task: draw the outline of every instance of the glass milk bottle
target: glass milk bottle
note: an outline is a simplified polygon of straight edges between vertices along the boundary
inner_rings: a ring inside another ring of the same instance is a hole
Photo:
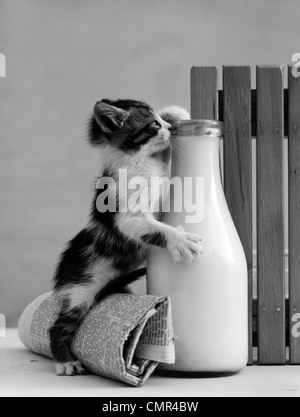
[[[223,126],[221,122],[202,120],[179,121],[176,125],[176,134],[173,139],[172,177],[179,177],[183,184],[181,193],[171,185],[170,203],[171,211],[164,213],[163,222],[175,227],[182,226],[188,232],[197,233],[202,238],[203,254],[192,265],[182,262],[175,264],[166,249],[152,248],[149,258],[147,278],[148,295],[166,295],[171,296],[175,335],[176,361],[175,365],[160,366],[160,370],[191,373],[237,373],[246,366],[248,359],[248,300],[247,263],[241,242],[232,219],[226,202],[221,179],[219,149]],[[198,215],[192,216],[189,206],[198,199],[197,206]],[[185,181],[193,181],[193,188],[184,189]],[[184,199],[183,210],[177,209],[181,204]]]

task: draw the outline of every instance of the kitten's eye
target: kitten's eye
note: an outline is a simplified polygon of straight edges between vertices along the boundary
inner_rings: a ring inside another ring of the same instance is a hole
[[[151,127],[153,127],[157,129],[161,129],[162,126],[161,125],[158,121],[154,121],[151,123]]]

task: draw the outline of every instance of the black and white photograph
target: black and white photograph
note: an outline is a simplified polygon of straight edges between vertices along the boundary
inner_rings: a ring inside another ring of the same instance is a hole
[[[117,412],[126,415],[173,412],[201,412],[201,398],[253,398],[300,397],[300,2],[289,0],[0,0],[0,398],[73,397],[95,397],[99,413]]]

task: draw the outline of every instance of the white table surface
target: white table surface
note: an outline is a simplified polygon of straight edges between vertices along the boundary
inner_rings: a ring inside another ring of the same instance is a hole
[[[19,341],[16,330],[7,330],[7,338],[0,338],[0,397],[25,397],[29,396],[42,397],[59,397],[63,396],[74,397],[174,397],[194,396],[201,397],[220,397],[269,396],[274,397],[279,396],[300,397],[300,367],[261,367],[255,366],[249,367],[236,376],[213,379],[187,379],[152,376],[142,388],[133,388],[117,382],[96,376],[59,377],[55,376],[52,361],[27,351]]]

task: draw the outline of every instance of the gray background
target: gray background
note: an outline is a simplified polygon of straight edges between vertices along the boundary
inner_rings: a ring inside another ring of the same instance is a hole
[[[296,0],[104,0],[0,0],[0,51],[7,56],[7,78],[0,78],[0,123],[1,141],[0,164],[0,313],[7,315],[8,325],[15,325],[23,307],[36,296],[50,288],[53,271],[58,255],[66,241],[86,223],[93,181],[97,173],[97,157],[86,147],[85,138],[87,118],[96,100],[106,97],[131,97],[145,100],[157,108],[174,102],[189,107],[189,68],[194,65],[248,64],[288,64],[293,54],[300,51],[300,2]]]

